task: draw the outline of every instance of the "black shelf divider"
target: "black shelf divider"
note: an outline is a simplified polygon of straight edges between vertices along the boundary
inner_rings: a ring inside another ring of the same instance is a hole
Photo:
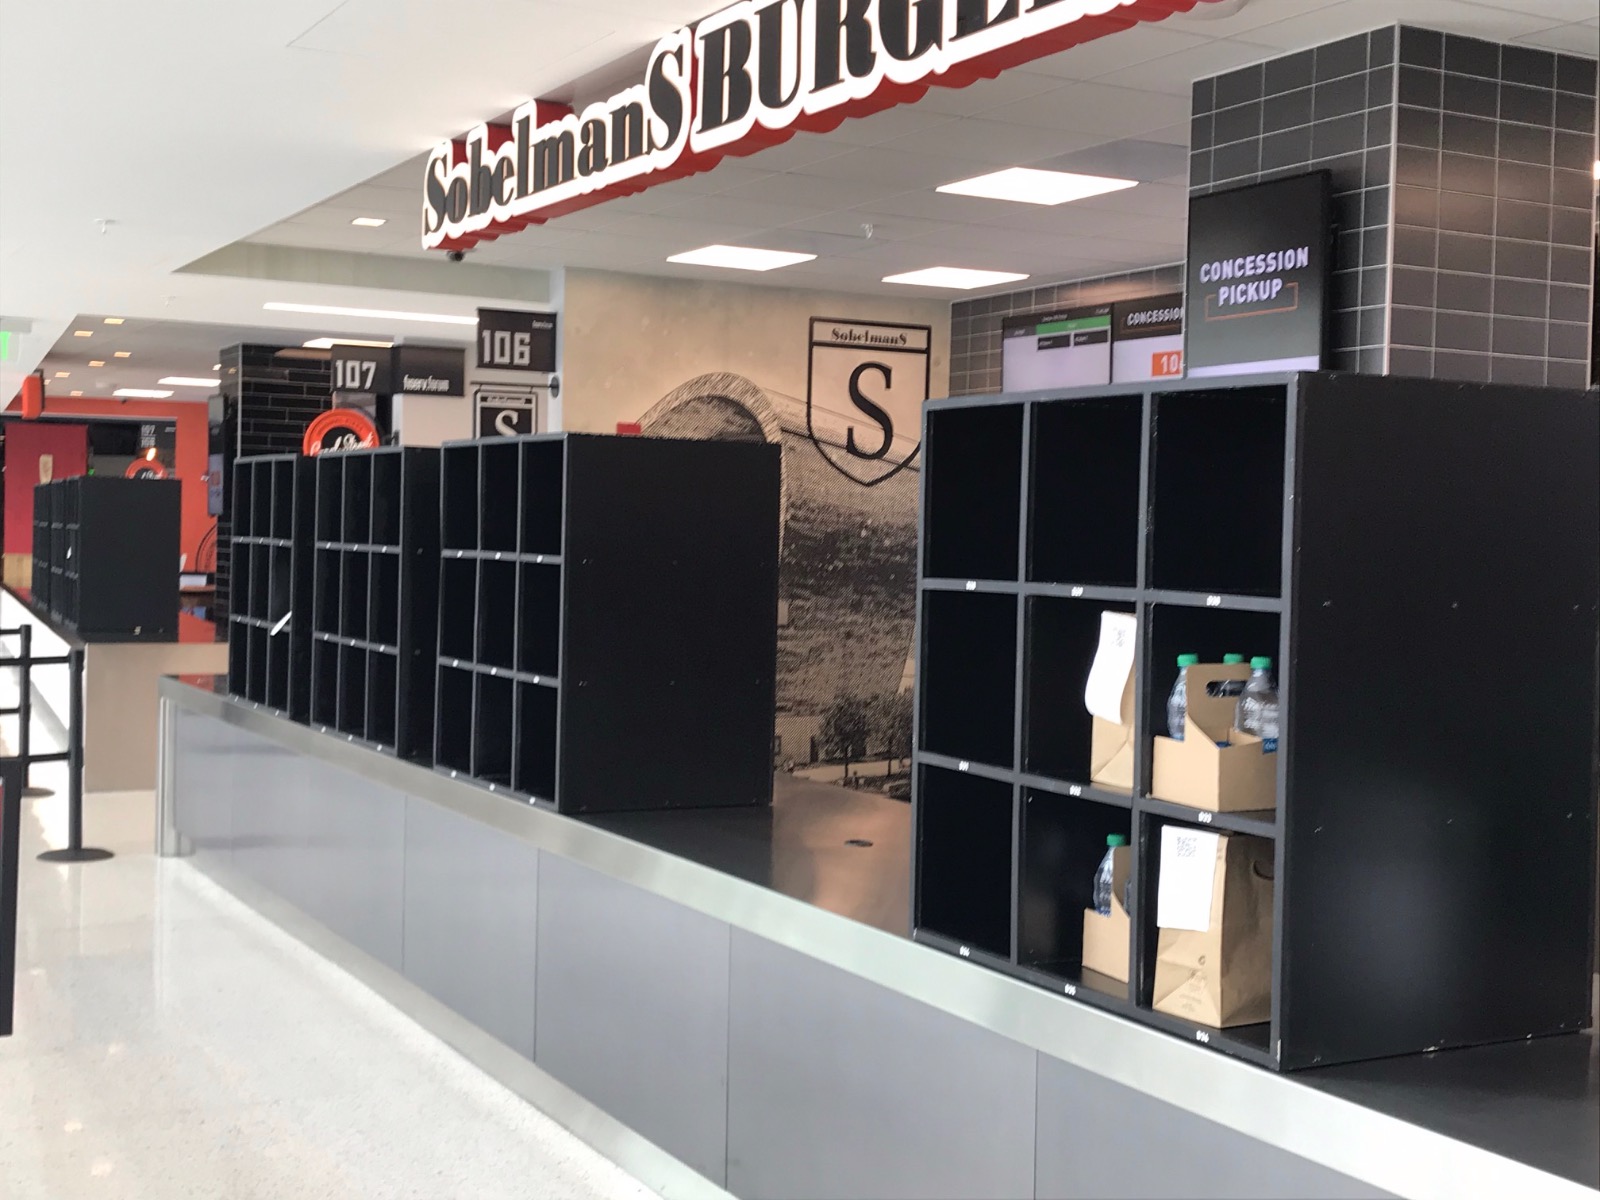
[[[917,941],[1262,1066],[1290,1069],[1579,1030],[1588,1026],[1597,794],[1593,767],[1600,601],[1600,405],[1593,393],[1316,373],[934,400],[924,419],[914,768],[913,923]],[[1161,829],[1174,823],[1271,841],[1275,863],[1271,1020],[1216,1030],[1152,1010]],[[1226,652],[1274,657],[1283,717],[1274,810],[1209,813],[1152,796],[1152,751],[1181,652],[1218,662]],[[1082,691],[1105,609],[1131,612],[1137,621],[1133,788],[1092,783]],[[1082,968],[1082,917],[1108,833],[1128,835],[1133,851],[1128,985]],[[1537,660],[1540,686],[1481,701],[1493,662]],[[1394,885],[1413,876],[1431,881],[1423,892]]]
[[[441,550],[436,668],[441,699],[435,735],[436,766],[571,812],[762,805],[771,799],[770,715],[775,699],[778,455],[775,447],[716,442],[557,434],[447,444],[442,451]]]
[[[171,642],[178,637],[178,578],[181,486],[176,480],[151,480],[79,475],[35,486],[33,589],[35,597],[60,624],[86,640]]]

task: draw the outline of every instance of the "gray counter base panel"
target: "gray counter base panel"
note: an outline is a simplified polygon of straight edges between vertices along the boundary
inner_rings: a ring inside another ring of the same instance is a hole
[[[1458,1181],[1479,1167],[1489,1188],[1519,1177],[1546,1195],[1594,1196],[1595,1192],[1394,1121],[1256,1068],[1225,1062],[1229,1089],[1190,1109],[1169,1100],[1197,1087],[1217,1056],[1102,1014],[1087,1013],[1091,1041],[1072,1040],[1078,1009],[1004,980],[914,945],[605,833],[169,682],[164,684],[161,849],[192,861],[665,1195],[733,1194],[754,1200],[932,1198],[1464,1195]],[[1306,1096],[1341,1123],[1319,1131],[1327,1151],[1310,1158],[1288,1102]],[[1258,1125],[1283,1126],[1285,1149],[1201,1114],[1253,1113]],[[1095,1068],[1123,1037],[1138,1039],[1138,1062],[1117,1078]],[[929,985],[953,970],[983,986],[951,1000]],[[914,968],[900,987],[885,982],[905,954]],[[1371,1163],[1364,1180],[1325,1162]]]

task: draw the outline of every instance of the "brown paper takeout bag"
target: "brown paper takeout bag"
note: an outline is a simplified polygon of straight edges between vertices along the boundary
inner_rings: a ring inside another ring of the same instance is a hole
[[[1219,836],[1208,931],[1203,932],[1165,928],[1159,929],[1153,995],[1154,1010],[1217,1028],[1264,1022],[1271,1016],[1274,865],[1273,844],[1266,839],[1226,834]]]

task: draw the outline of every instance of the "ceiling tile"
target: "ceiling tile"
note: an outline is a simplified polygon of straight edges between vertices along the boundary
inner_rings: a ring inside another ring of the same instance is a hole
[[[963,156],[987,167],[1024,164],[1087,147],[1101,140],[1098,135],[1069,132],[1063,129],[972,118],[965,118],[902,137],[882,147],[916,154],[943,155],[958,146]],[[967,171],[963,178],[978,172]]]

